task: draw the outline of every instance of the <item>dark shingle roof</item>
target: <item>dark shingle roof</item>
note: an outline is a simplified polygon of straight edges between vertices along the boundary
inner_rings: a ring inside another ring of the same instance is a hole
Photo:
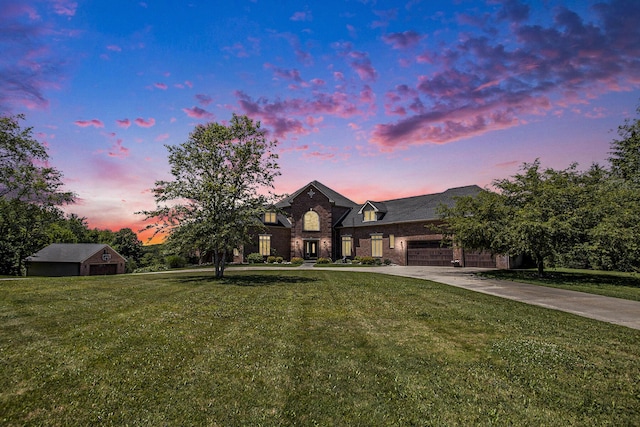
[[[470,196],[474,196],[483,191],[479,186],[475,185],[460,187],[447,190],[441,193],[424,195],[391,200],[381,202],[371,201],[365,202],[378,208],[383,215],[380,219],[374,222],[363,222],[363,214],[358,212],[361,209],[353,209],[342,222],[340,226],[347,227],[372,226],[378,224],[385,224],[426,220],[433,220],[438,219],[437,209],[442,204],[448,206],[453,206],[457,197]]]
[[[283,208],[290,207],[293,200],[303,192],[307,192],[310,186],[312,186],[318,191],[327,197],[330,201],[330,202],[336,206],[353,208],[359,206],[354,202],[328,187],[321,183],[314,180],[287,197],[276,204],[276,208]]]
[[[27,261],[34,262],[55,262],[78,263],[82,263],[90,257],[110,246],[103,244],[51,244],[26,259]]]

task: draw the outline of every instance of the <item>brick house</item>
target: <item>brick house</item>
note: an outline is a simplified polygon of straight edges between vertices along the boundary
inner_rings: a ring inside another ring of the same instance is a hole
[[[402,265],[451,266],[455,259],[462,266],[509,268],[508,257],[493,256],[489,253],[466,250],[458,247],[453,248],[442,245],[443,236],[433,228],[440,223],[436,210],[441,204],[453,206],[456,197],[478,194],[482,189],[475,185],[450,189],[440,193],[382,201],[369,200],[362,204],[356,203],[317,181],[313,181],[276,204],[274,212],[267,212],[263,220],[267,230],[257,233],[253,241],[236,254],[233,261],[240,262],[249,253],[258,252],[264,255],[276,255],[288,260],[295,257],[311,260],[324,257],[336,260],[368,256]]]
[[[27,276],[77,276],[123,274],[125,270],[125,259],[107,244],[51,244],[26,259],[27,271]]]

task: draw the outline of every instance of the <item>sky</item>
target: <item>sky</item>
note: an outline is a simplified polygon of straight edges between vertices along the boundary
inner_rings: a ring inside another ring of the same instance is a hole
[[[261,123],[270,140],[277,140],[281,176],[276,179],[276,193],[289,194],[315,179],[357,202],[384,200],[443,191],[449,188],[475,184],[487,188],[494,180],[513,176],[525,164],[539,159],[543,167],[563,169],[576,161],[582,170],[594,163],[606,164],[615,131],[627,118],[635,119],[640,95],[640,0],[563,1],[489,0],[432,1],[428,0],[267,1],[263,0],[214,1],[62,0],[0,0],[0,115],[25,114],[24,126],[33,128],[34,137],[48,148],[50,164],[62,172],[66,189],[77,193],[77,202],[64,210],[86,218],[90,227],[141,230],[145,218],[134,213],[155,207],[151,189],[157,180],[171,179],[166,146],[184,143],[197,124],[228,121],[233,113],[244,114]],[[150,233],[139,234],[145,242]]]

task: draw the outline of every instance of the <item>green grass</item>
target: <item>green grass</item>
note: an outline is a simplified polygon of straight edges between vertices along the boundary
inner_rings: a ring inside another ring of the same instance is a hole
[[[281,271],[229,271],[223,281],[214,280],[205,272],[59,279],[29,279],[0,282],[0,424],[6,426],[43,425],[366,425],[640,425],[640,331],[429,282],[363,272],[285,270]]]
[[[503,280],[509,280],[577,291],[632,300],[640,301],[640,275],[636,273],[612,272],[590,270],[546,269],[544,277],[540,278],[535,270],[503,270],[483,272],[481,276]]]

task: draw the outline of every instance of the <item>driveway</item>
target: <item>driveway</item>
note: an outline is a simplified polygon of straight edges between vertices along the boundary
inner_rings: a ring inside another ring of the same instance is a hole
[[[575,314],[581,316],[640,330],[640,302],[585,293],[515,282],[490,279],[478,277],[475,273],[488,270],[479,268],[423,267],[388,266],[368,269],[363,267],[325,268],[343,271],[368,271],[385,274],[429,280],[474,291]]]

